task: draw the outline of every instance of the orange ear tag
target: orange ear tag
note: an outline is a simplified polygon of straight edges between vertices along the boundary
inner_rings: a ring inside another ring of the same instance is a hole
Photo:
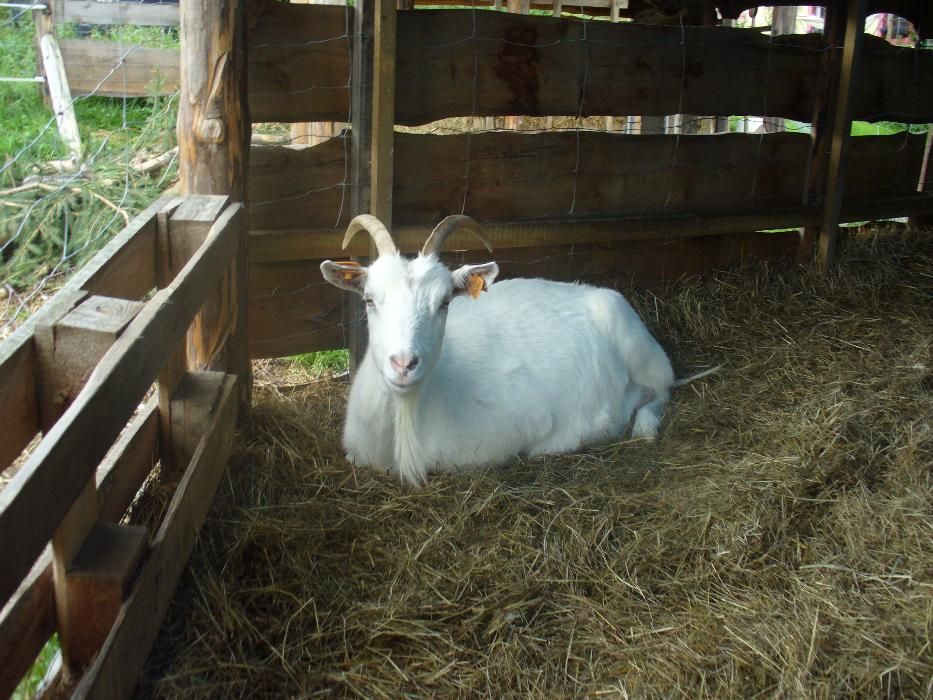
[[[344,269],[345,270],[341,270],[344,282],[348,283],[353,280],[357,273],[353,271]],[[361,267],[360,263],[353,261],[342,261],[335,263],[342,267],[350,267],[359,270]]]
[[[477,299],[482,292],[486,290],[486,280],[480,275],[476,274],[472,274],[468,276],[467,286],[467,290],[472,298]]]

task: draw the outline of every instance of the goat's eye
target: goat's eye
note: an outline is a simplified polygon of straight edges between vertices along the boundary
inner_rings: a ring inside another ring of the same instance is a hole
[[[447,299],[442,302],[440,309],[441,308],[442,310],[446,310],[450,307],[451,299]]]
[[[363,299],[366,305],[370,307],[374,307],[375,305],[374,299],[370,295],[366,295]]]

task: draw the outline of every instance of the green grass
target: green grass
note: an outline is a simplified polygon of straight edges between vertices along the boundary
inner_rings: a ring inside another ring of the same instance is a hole
[[[310,369],[320,375],[326,373],[339,373],[348,369],[349,363],[349,354],[347,350],[333,350],[308,353],[294,356],[290,359]]]
[[[0,187],[0,279],[19,293],[31,289],[48,274],[61,275],[80,266],[126,224],[126,220],[147,206],[175,181],[177,166],[152,175],[136,173],[129,165],[136,159],[162,154],[175,146],[176,97],[135,98],[79,97],[73,100],[84,152],[83,171],[62,176],[51,161],[67,158],[68,153],[59,137],[51,109],[44,104],[37,84],[1,82],[0,93]],[[22,77],[35,76],[34,27],[28,12],[13,26],[10,10],[0,10],[0,75]],[[114,28],[106,38],[147,45],[177,46],[176,37],[155,28]]]
[[[11,696],[11,700],[25,700],[32,698],[46,674],[51,663],[60,648],[57,634],[54,634],[42,649],[34,665],[23,678]]]

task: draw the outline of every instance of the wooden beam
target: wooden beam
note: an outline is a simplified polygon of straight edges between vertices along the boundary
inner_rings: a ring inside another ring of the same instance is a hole
[[[73,96],[148,97],[153,94],[170,95],[178,91],[180,76],[179,54],[177,50],[143,47],[130,44],[122,45],[114,41],[91,39],[62,39],[60,45],[69,84]]]
[[[80,23],[98,25],[175,26],[179,25],[179,3],[145,3],[124,1],[106,3],[84,0],[59,0],[58,5],[57,21],[64,23]]]
[[[250,23],[248,38],[249,67],[248,74],[250,115],[254,122],[270,122],[347,121],[350,114],[351,66],[350,47],[355,18],[355,7],[310,5],[255,0],[249,3]]]
[[[207,294],[233,259],[240,233],[242,206],[232,204],[218,220],[204,244],[169,287],[156,294],[99,363],[95,374],[65,413],[52,428],[4,490],[0,491],[0,551],[4,552],[5,564],[0,570],[0,605],[7,601],[87,482],[152,383],[169,354],[183,336]]]
[[[374,121],[373,114],[374,91],[372,90],[374,70],[374,44],[376,0],[359,0],[355,8],[354,19],[354,48],[352,58],[352,86],[351,175],[352,180],[351,201],[351,214],[356,215],[370,212],[373,174],[371,166]],[[361,297],[351,294],[347,301],[349,368],[351,375],[355,373],[365,354],[368,343],[368,326],[362,320],[365,312]],[[367,254],[352,258],[361,264],[367,265],[373,246],[367,246]],[[255,259],[251,253],[251,262]]]
[[[933,153],[933,125],[928,126],[926,145],[918,185],[918,192],[925,193],[933,193],[933,165],[931,165],[931,153]],[[933,215],[929,214],[923,216],[914,216],[910,218],[910,225],[917,227],[933,226]]]
[[[376,11],[374,23],[374,54],[373,81],[371,193],[370,212],[391,229],[393,216],[393,188],[395,136],[394,132],[396,101],[396,18],[397,14],[395,0],[376,0]]]
[[[582,22],[578,20],[466,10],[421,10],[400,15],[398,29],[397,74],[407,77],[397,85],[396,123],[411,127],[447,117],[527,115],[536,116],[578,115],[583,107],[583,116],[614,115],[637,109],[643,115],[693,114],[722,116],[736,114],[809,120],[812,115],[820,53],[818,35],[763,36],[758,30],[722,27],[668,26],[639,23]],[[919,122],[933,121],[933,57],[930,52],[894,47],[879,38],[867,39],[863,79],[852,94],[856,118]],[[583,72],[587,77],[585,87],[580,83]]]
[[[22,678],[31,667],[42,648],[55,630],[56,620],[52,577],[51,552],[50,547],[39,559],[6,606],[0,609],[0,698],[10,697]]]
[[[65,69],[65,63],[56,38],[53,33],[44,33],[39,39],[45,77],[60,137],[68,149],[70,159],[77,164],[81,160],[83,150],[71,93]]]
[[[228,195],[238,202],[246,202],[250,145],[250,122],[247,81],[246,1],[236,0],[228,3],[183,3],[180,39],[182,63],[182,91],[179,102],[178,129],[181,187],[185,194],[209,194]],[[247,280],[248,238],[244,211],[236,244],[237,254],[227,274],[220,280],[215,293],[208,297],[189,335],[189,367],[228,369],[240,377],[241,400],[245,409],[250,401],[251,377],[247,347]]]
[[[120,698],[129,696],[160,629],[174,591],[206,516],[229,455],[236,421],[237,398],[236,377],[202,372],[200,381],[212,383],[218,389],[211,394],[199,391],[198,400],[209,404],[210,421],[202,430],[203,436],[194,453],[169,506],[165,517],[154,538],[151,552],[129,598],[124,604],[103,648],[82,679],[73,696],[76,700],[86,698]]]
[[[819,257],[821,270],[828,270],[835,258],[843,198],[845,191],[845,177],[851,134],[853,107],[853,95],[861,57],[867,4],[867,0],[847,0],[845,16],[845,32],[842,55],[835,91],[836,101],[831,140],[831,149],[827,176],[826,199],[819,241]]]
[[[30,341],[11,348],[10,354],[4,358],[0,368],[0,418],[5,426],[0,438],[0,470],[5,469],[21,452],[40,429],[37,392],[36,387],[37,365],[35,343]]]

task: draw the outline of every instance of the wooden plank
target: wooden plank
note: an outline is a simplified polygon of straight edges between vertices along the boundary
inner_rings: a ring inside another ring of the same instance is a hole
[[[643,239],[656,237],[699,236],[754,230],[769,230],[819,224],[822,217],[822,206],[813,204],[762,210],[722,212],[703,214],[673,214],[666,216],[639,216],[572,220],[483,222],[484,232],[496,249],[579,244]],[[252,262],[257,268],[264,264],[341,258],[365,253],[366,241],[352,242],[347,250],[342,250],[343,231],[292,229],[276,231],[255,231],[251,233]],[[844,222],[927,214],[933,210],[933,196],[922,195],[858,200],[845,203],[841,216]],[[401,251],[410,254],[419,251],[433,225],[395,225],[393,235]],[[456,233],[449,239],[448,250],[484,250],[483,244],[466,233]],[[264,280],[275,290],[275,272],[259,273],[255,288]],[[280,288],[283,295],[287,293],[287,285]]]
[[[447,117],[526,115],[613,115],[636,111],[645,115],[690,114],[775,116],[807,121],[812,115],[816,74],[820,58],[818,35],[789,35],[771,38],[751,29],[599,22],[465,10],[425,10],[399,13],[397,73],[407,78],[399,83],[396,104],[396,124],[416,125]],[[866,58],[866,77],[857,94],[855,116],[922,122],[933,120],[933,56],[928,52],[895,48],[880,40],[871,42]]]
[[[61,291],[0,344],[0,412],[5,428],[0,438],[0,466],[5,467],[17,456],[39,430],[38,405],[35,382],[37,374],[33,335],[37,326],[52,323],[66,313],[86,295],[85,289],[92,293],[139,299],[154,287],[154,268],[151,263],[154,246],[154,215],[169,198],[161,198],[137,216],[65,284]]]
[[[466,188],[466,213],[485,220],[585,217],[693,213],[790,206],[800,203],[809,137],[803,134],[781,133],[764,135],[722,134],[713,136],[629,135],[590,132],[533,134],[487,133],[447,136],[397,134],[395,155],[397,176],[394,196],[396,220],[406,223],[435,223],[448,214],[461,211]],[[910,194],[922,157],[922,137],[898,135],[891,137],[864,137],[853,140],[853,160],[845,178],[851,197],[887,194],[891,196]]]
[[[277,146],[255,146],[251,147],[248,202],[250,227],[258,229],[289,228],[299,221],[304,225],[345,229],[351,214],[348,176],[351,171],[349,145],[342,139],[334,139],[310,148],[293,148]]]
[[[146,97],[155,94],[172,94],[179,89],[180,72],[178,51],[172,49],[149,48],[133,45],[123,45],[111,41],[84,39],[62,39],[60,44],[71,92],[75,96],[88,95],[122,97]]]
[[[730,265],[748,257],[793,257],[796,247],[796,231],[777,234],[757,234],[737,233],[699,238],[673,240],[669,237],[605,240],[600,243],[556,244],[497,249],[491,257],[484,249],[445,254],[444,260],[453,266],[465,261],[477,262],[495,259],[500,265],[503,277],[547,277],[552,279],[597,281],[601,283],[619,283],[634,280],[641,285],[655,285],[714,266]],[[348,347],[348,294],[323,282],[318,267],[320,260],[253,265],[251,277],[253,283],[251,341],[251,352],[254,357],[278,357],[313,351]]]
[[[565,218],[569,215],[600,218],[632,215],[696,213],[799,205],[803,190],[809,138],[806,134],[720,134],[713,136],[633,135],[580,132],[525,134],[493,132],[468,135],[440,136],[397,133],[395,140],[395,169],[394,214],[399,223],[432,225],[448,214],[461,211],[466,187],[466,212],[482,220]],[[250,183],[250,227],[255,231],[286,229],[319,230],[331,228],[341,236],[349,216],[344,184],[346,157],[341,143],[329,143],[310,148],[254,147]],[[846,176],[851,197],[903,196],[914,192],[923,155],[923,134],[853,138],[851,166]],[[676,167],[671,172],[674,148],[677,152]]]
[[[368,213],[371,205],[373,105],[374,93],[370,87],[373,83],[374,61],[374,33],[376,6],[375,0],[359,0],[354,11],[354,47],[352,55],[352,115],[353,119],[351,133],[351,215]],[[368,329],[362,321],[364,310],[361,296],[353,295],[348,302],[348,316],[361,321],[350,324],[348,344],[350,373],[354,374],[365,353],[368,342]],[[366,264],[369,256],[353,258],[361,264]]]
[[[154,380],[161,366],[187,329],[209,290],[230,263],[236,252],[242,206],[235,203],[221,215],[205,243],[169,287],[157,293],[100,362],[93,377],[0,495],[0,551],[4,552],[5,566],[0,569],[0,603],[6,602],[39,554]]]
[[[69,150],[69,158],[76,163],[81,160],[83,150],[71,93],[65,70],[64,60],[56,37],[51,33],[41,34],[39,41],[46,85],[51,101],[60,137]]]
[[[56,7],[56,21],[66,23],[79,23],[101,25],[177,26],[179,22],[179,3],[148,3],[124,1],[120,2],[99,2],[95,0],[58,0]]]
[[[5,469],[25,448],[40,429],[36,383],[36,355],[34,342],[30,341],[15,346],[0,366],[0,420],[4,426],[0,439],[0,470]]]
[[[158,633],[179,578],[189,557],[196,538],[204,522],[230,452],[236,420],[236,378],[227,374],[223,380],[208,427],[178,487],[153,543],[152,551],[101,652],[89,668],[74,694],[73,698],[120,698],[129,696]]]
[[[862,57],[867,0],[848,0],[845,12],[845,34],[839,72],[836,78],[836,100],[831,138],[831,148],[827,174],[826,199],[819,241],[819,259],[821,268],[826,271],[834,260],[837,243],[843,198],[848,192],[848,155],[852,143],[851,130],[854,110],[853,101],[856,76],[861,77],[859,73]]]
[[[21,679],[31,667],[40,651],[54,631],[56,624],[51,561],[51,552],[48,548],[27,576],[9,602],[0,613],[0,698],[10,697]]]
[[[249,68],[248,72],[250,116],[254,122],[274,121],[287,122],[331,121],[350,121],[351,37],[354,22],[353,7],[303,5],[260,0],[251,3],[249,9],[251,16],[248,39]]]
[[[120,610],[122,603],[148,544],[148,532],[145,526],[122,525],[111,523],[103,523],[94,525],[65,574],[64,587],[69,605],[67,618],[63,618],[61,608],[58,615],[59,638],[62,642],[63,668],[67,676],[75,669],[81,668],[91,662],[105,641]]]
[[[97,488],[100,495],[100,520],[104,522],[120,522],[159,458],[159,408],[158,397],[151,397],[143,408],[120,436],[97,470]]]

